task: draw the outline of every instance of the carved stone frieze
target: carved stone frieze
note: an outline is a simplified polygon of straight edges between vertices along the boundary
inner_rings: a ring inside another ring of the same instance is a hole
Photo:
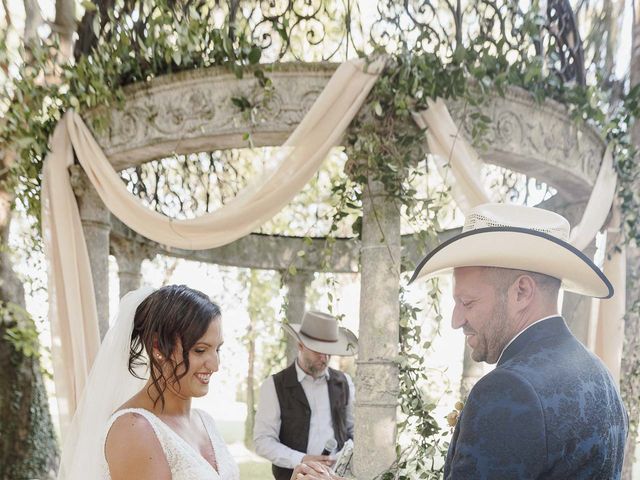
[[[461,103],[448,104],[453,118],[462,124],[465,137],[470,140],[473,123],[471,115],[474,111],[489,117],[488,131],[480,137],[479,154],[485,162],[495,164],[530,175],[557,188],[565,199],[572,201],[581,200],[588,196],[595,181],[605,147],[604,143],[596,131],[588,125],[579,125],[571,119],[565,107],[557,102],[549,100],[539,104],[526,90],[511,87],[504,97],[492,96],[480,107],[470,107]]]
[[[273,84],[273,91],[268,93],[249,72],[240,80],[232,73],[220,68],[214,68],[165,76],[155,79],[145,86],[133,86],[125,89],[126,100],[123,110],[94,110],[87,115],[90,127],[94,117],[106,116],[107,128],[93,128],[94,135],[114,166],[119,169],[176,153],[188,153],[249,146],[245,136],[250,132],[253,145],[260,146],[282,144],[308,111],[335,70],[335,65],[314,64],[309,66],[294,64],[282,64],[267,73]],[[242,112],[232,101],[233,97],[246,99],[254,107],[251,112]]]
[[[94,110],[87,115],[89,120],[98,115],[107,115],[107,129],[94,129],[97,140],[115,167],[119,169],[170,155],[248,146],[246,134],[250,133],[252,143],[257,146],[282,144],[302,119],[325,86],[336,68],[336,64],[292,64],[275,65],[267,73],[273,84],[273,90],[265,102],[266,91],[249,71],[239,80],[233,73],[221,68],[212,68],[159,77],[144,85],[133,85],[125,90],[126,101],[122,110]],[[481,138],[487,148],[478,148],[482,158],[486,161],[530,175],[555,186],[567,200],[581,200],[587,197],[595,180],[605,145],[595,130],[586,125],[579,126],[571,119],[564,106],[554,101],[536,102],[528,92],[517,88],[509,88],[504,97],[492,96],[480,107],[473,107],[491,119],[487,134]],[[450,103],[449,107],[453,117],[463,125],[463,132],[469,139],[473,120],[469,115],[474,109],[460,103]],[[232,101],[233,97],[247,99],[254,107],[251,112],[242,112]]]

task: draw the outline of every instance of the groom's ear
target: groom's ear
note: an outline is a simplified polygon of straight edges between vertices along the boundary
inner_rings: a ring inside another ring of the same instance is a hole
[[[534,299],[536,292],[536,288],[537,286],[535,280],[529,275],[520,275],[511,287],[513,290],[513,295],[515,306],[518,310],[522,310],[528,307]]]

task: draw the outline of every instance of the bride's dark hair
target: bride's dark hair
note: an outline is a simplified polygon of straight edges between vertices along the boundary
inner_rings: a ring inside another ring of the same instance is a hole
[[[153,384],[149,386],[148,392],[156,405],[159,400],[164,408],[164,393],[169,382],[179,387],[178,381],[185,376],[189,368],[189,352],[199,339],[205,334],[211,322],[221,316],[220,307],[211,301],[206,294],[183,285],[170,285],[158,289],[146,298],[136,309],[130,346],[129,363],[129,370],[132,375],[141,378],[136,370],[145,366],[148,357],[150,376]],[[154,346],[165,360],[173,363],[173,370],[168,379],[164,377],[161,363],[152,355]],[[174,362],[172,355],[179,343],[182,347],[182,362]],[[151,390],[152,385],[156,392],[154,396]]]

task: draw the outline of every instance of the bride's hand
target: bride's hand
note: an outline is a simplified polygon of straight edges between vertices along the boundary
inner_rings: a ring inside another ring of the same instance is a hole
[[[298,465],[294,471],[291,480],[341,480],[341,477],[338,477],[332,474],[330,470],[320,463],[316,462],[310,462]]]

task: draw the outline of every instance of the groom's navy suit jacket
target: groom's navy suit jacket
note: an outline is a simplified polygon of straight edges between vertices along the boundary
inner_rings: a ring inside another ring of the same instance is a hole
[[[471,391],[456,426],[445,464],[445,480],[555,479],[559,480],[582,479],[607,480],[620,478],[628,426],[627,416],[617,389],[610,374],[598,358],[592,354],[572,335],[561,317],[554,317],[533,325],[514,340],[504,351],[495,369],[480,380]]]

